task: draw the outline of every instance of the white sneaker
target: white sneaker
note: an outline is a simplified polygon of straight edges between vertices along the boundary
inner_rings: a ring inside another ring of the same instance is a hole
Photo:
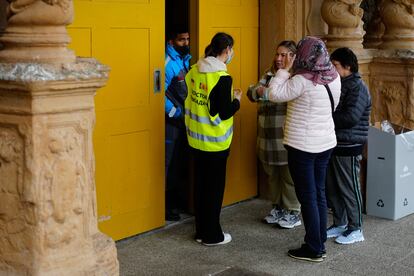
[[[347,229],[347,225],[339,226],[331,225],[327,230],[327,238],[335,238],[341,236]]]
[[[353,230],[355,231],[349,230],[347,230],[334,241],[340,244],[352,244],[358,242],[364,241],[364,236],[363,238],[362,230]]]
[[[290,229],[294,228],[294,227],[302,225],[301,224],[301,220],[299,214],[295,214],[292,212],[288,213],[286,213],[278,222],[279,226],[283,228]]]
[[[270,224],[274,224],[278,223],[280,219],[282,219],[285,213],[285,210],[281,209],[273,208],[270,212],[263,220],[265,223]]]
[[[208,246],[212,246],[223,245],[228,243],[232,241],[232,238],[230,234],[228,233],[223,233],[224,237],[224,240],[222,242],[214,243],[204,243],[203,241],[203,245]]]

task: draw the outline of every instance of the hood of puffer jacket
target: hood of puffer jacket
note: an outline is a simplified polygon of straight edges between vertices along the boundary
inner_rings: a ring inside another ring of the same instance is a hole
[[[215,57],[210,56],[205,58],[200,59],[197,63],[198,69],[200,73],[209,73],[221,71],[227,71],[227,67],[226,64]]]

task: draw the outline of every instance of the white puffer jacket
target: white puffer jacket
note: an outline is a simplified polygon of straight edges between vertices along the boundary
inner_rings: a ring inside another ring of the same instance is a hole
[[[296,75],[289,79],[290,73],[283,69],[279,69],[269,85],[269,87],[265,93],[265,97],[271,101],[276,102],[288,102],[287,114],[285,123],[283,143],[301,151],[312,153],[319,153],[335,147],[337,143],[336,139],[334,123],[332,117],[332,113],[331,104],[327,90],[323,85],[314,85],[313,82],[300,75]],[[328,84],[333,96],[335,109],[338,104],[341,92],[341,84],[339,75],[334,81]]]

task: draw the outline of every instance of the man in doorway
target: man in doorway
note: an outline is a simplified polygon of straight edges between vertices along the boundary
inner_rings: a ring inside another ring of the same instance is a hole
[[[165,145],[166,149],[165,156],[166,192],[166,220],[172,221],[176,221],[180,220],[179,209],[185,209],[187,200],[187,176],[188,156],[189,154],[184,122],[184,101],[187,95],[187,89],[185,81],[185,76],[189,68],[189,61],[192,57],[189,53],[189,34],[186,28],[178,27],[169,32],[167,36],[167,40],[165,60],[165,116],[166,134]]]

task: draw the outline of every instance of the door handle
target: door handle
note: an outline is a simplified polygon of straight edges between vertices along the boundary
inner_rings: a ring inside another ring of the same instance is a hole
[[[159,69],[155,69],[154,72],[154,93],[160,93],[161,89],[161,70]]]

